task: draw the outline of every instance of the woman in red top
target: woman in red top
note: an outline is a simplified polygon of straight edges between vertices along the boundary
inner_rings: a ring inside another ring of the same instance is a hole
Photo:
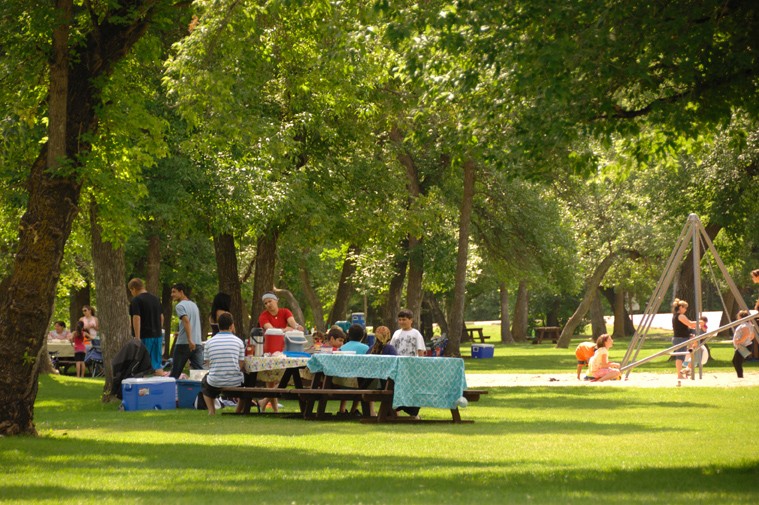
[[[303,327],[296,322],[291,311],[285,308],[278,308],[278,297],[274,294],[270,292],[263,295],[262,300],[266,309],[259,315],[259,326],[265,330],[272,328],[282,329],[286,331],[291,330],[303,331]]]

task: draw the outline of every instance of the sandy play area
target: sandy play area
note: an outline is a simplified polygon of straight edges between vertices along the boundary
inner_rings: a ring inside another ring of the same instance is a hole
[[[611,381],[600,383],[577,380],[576,374],[466,374],[467,388],[492,387],[539,386],[554,386],[615,387],[677,387],[678,381],[674,373],[669,374],[631,371],[628,380]],[[728,373],[704,372],[702,380],[696,375],[695,380],[688,379],[680,381],[680,387],[740,387],[759,386],[759,372],[751,370],[746,372],[744,379],[738,379],[734,373]]]

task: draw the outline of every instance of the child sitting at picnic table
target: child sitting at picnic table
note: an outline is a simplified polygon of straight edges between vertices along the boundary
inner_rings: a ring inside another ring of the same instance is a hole
[[[591,341],[587,341],[579,344],[576,349],[575,353],[577,360],[577,379],[580,379],[581,372],[584,367],[588,365],[590,360],[594,354],[596,349],[596,343]]]
[[[596,381],[600,382],[619,378],[621,375],[619,363],[609,362],[608,357],[608,349],[612,347],[613,343],[611,336],[607,334],[600,335],[596,342],[596,351],[594,355],[590,360],[590,373]]]
[[[332,350],[339,350],[343,346],[346,337],[344,331],[339,326],[333,325],[328,331],[323,344],[322,345],[323,348],[332,348]]]
[[[397,355],[398,353],[394,346],[390,345],[391,333],[387,326],[380,326],[375,329],[375,342],[369,352],[369,354],[393,355]]]
[[[365,332],[364,327],[359,324],[354,324],[348,329],[347,340],[349,340],[340,347],[340,351],[352,351],[356,354],[366,354],[369,350],[369,346],[360,341],[364,338]]]

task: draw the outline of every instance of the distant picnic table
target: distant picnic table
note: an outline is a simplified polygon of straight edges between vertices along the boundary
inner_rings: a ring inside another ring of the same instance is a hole
[[[544,338],[551,338],[553,343],[557,343],[559,338],[561,334],[561,327],[553,326],[546,326],[542,327],[535,327],[535,339],[533,340],[533,344],[540,344]]]
[[[485,339],[486,340],[490,339],[490,337],[483,334],[483,328],[479,327],[473,327],[469,328],[465,328],[467,335],[467,341],[475,342],[475,339],[479,339],[480,343],[485,343]]]

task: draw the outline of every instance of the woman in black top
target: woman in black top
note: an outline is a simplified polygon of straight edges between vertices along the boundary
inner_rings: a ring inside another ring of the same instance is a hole
[[[674,335],[671,344],[676,345],[691,339],[690,329],[696,328],[696,322],[689,320],[685,314],[687,310],[688,306],[687,302],[676,298],[672,304],[673,310],[673,317],[672,322]],[[684,355],[676,355],[675,358],[678,379],[686,378],[682,373],[682,367],[684,359]],[[687,350],[684,347],[674,352],[684,352]]]

